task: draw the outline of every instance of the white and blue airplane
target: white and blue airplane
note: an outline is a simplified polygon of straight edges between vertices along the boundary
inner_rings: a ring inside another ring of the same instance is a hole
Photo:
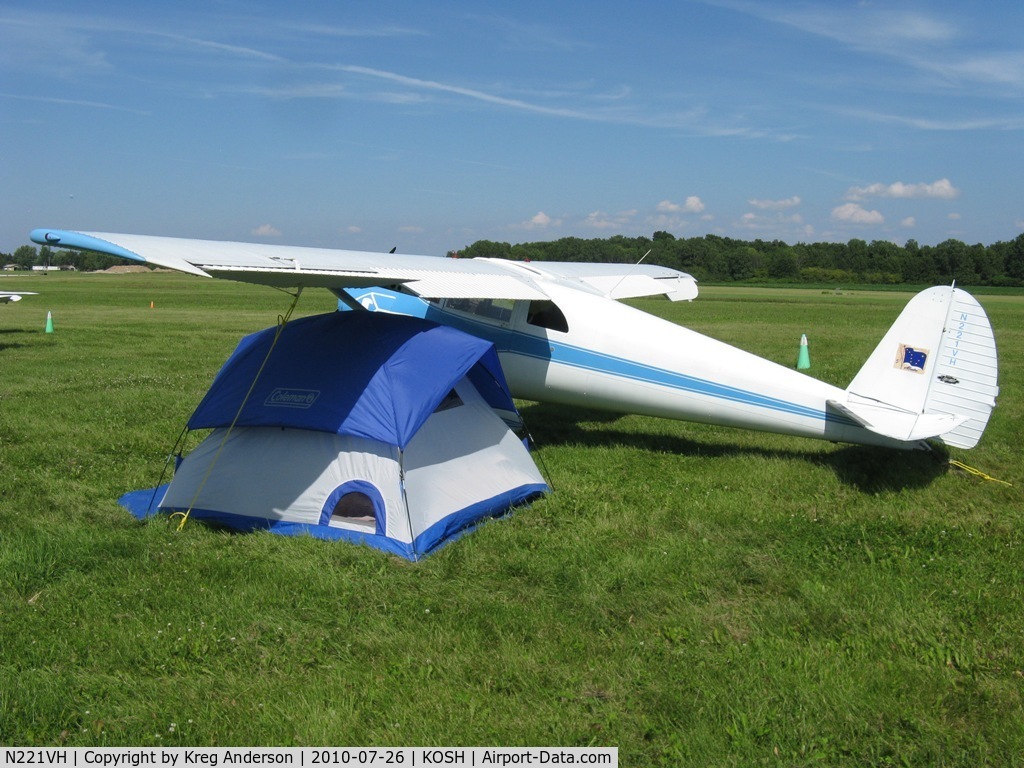
[[[522,399],[662,417],[850,443],[912,449],[928,447],[931,438],[962,449],[977,445],[999,394],[997,352],[990,323],[982,307],[969,293],[954,287],[930,287],[912,298],[848,387],[844,390],[619,302],[624,298],[663,295],[674,301],[696,298],[696,281],[688,274],[660,266],[511,261],[496,259],[461,259],[132,235],[37,229],[30,236],[37,244],[99,252],[204,277],[225,278],[284,289],[327,288],[347,307],[415,315],[463,329],[495,343],[512,393]]]
[[[24,296],[33,295],[38,295],[34,292],[26,292],[0,292],[0,304],[20,302]]]

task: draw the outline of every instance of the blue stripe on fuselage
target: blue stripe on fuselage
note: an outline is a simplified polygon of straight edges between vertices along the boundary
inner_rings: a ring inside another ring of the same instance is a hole
[[[589,349],[483,322],[466,315],[442,310],[435,305],[418,298],[385,290],[370,290],[355,297],[369,309],[421,317],[455,327],[492,342],[501,355],[509,354],[664,387],[680,391],[846,426],[860,426],[853,421],[837,413],[810,407],[661,368],[602,353]]]
[[[589,349],[477,321],[465,316],[439,310],[432,306],[427,313],[428,319],[442,322],[491,341],[500,354],[512,354],[640,382],[653,384],[680,391],[692,393],[808,418],[852,426],[854,422],[838,414],[706,380],[669,370],[594,351]]]

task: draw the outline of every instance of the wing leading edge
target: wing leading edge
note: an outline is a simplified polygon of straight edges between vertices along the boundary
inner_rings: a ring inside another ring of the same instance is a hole
[[[35,229],[30,236],[33,241],[44,245],[91,251],[205,277],[223,278],[281,288],[320,287],[336,290],[345,288],[390,287],[427,298],[547,299],[547,294],[537,285],[536,278],[570,280],[585,289],[615,298],[664,294],[676,300],[696,296],[695,283],[690,275],[667,268],[645,265],[527,263],[488,259],[464,259],[249,243],[49,229]]]
[[[417,256],[246,243],[121,234],[36,229],[30,235],[34,242],[55,246],[91,251],[206,277],[224,278],[282,288],[319,287],[334,289],[379,286],[400,287],[424,297],[464,295],[471,286],[477,286],[473,296],[511,298],[544,298],[545,294],[524,280],[505,271],[471,260],[462,261],[437,257]]]

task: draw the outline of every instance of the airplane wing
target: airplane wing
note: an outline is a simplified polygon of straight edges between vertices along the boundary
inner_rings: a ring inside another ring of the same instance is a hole
[[[37,229],[31,233],[32,241],[50,246],[92,251],[200,276],[223,278],[281,288],[320,287],[335,289],[379,286],[400,288],[424,298],[454,297],[477,298],[541,299],[547,296],[529,280],[501,269],[484,261],[260,244],[136,235]]]
[[[569,280],[578,280],[609,298],[618,299],[660,295],[666,295],[671,301],[692,300],[698,295],[696,279],[686,273],[658,265],[569,262],[534,262],[530,263],[516,262],[522,267],[535,269],[549,276]]]
[[[31,234],[32,241],[49,246],[91,251],[205,277],[224,278],[282,288],[323,287],[337,291],[346,288],[388,287],[426,298],[471,298],[546,299],[546,293],[538,287],[533,276],[564,278],[614,298],[643,295],[679,293],[691,276],[667,268],[642,265],[567,264],[510,262],[494,259],[465,259],[247,243],[36,228]]]

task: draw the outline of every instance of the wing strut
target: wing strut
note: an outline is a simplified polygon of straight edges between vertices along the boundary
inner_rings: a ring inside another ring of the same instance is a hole
[[[352,310],[368,311],[366,307],[363,305],[343,288],[333,289],[330,291],[341,301]]]

